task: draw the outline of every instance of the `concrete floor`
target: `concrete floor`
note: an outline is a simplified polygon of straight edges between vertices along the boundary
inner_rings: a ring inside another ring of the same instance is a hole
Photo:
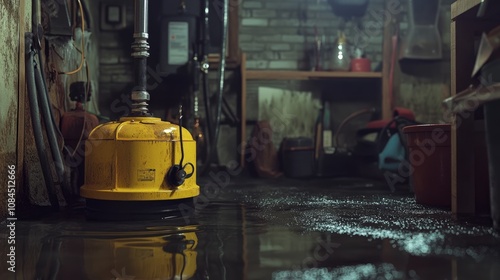
[[[42,220],[18,222],[16,229],[17,279],[337,279],[500,279],[500,234],[493,231],[488,220],[460,221],[452,219],[448,211],[426,207],[416,204],[410,193],[403,191],[391,194],[383,183],[357,179],[330,179],[296,180],[283,178],[274,180],[237,178],[214,172],[212,177],[202,178],[198,182],[204,187],[202,195],[196,200],[195,209],[188,206],[182,208],[184,215],[153,221],[117,222],[99,222],[86,220],[81,209],[48,217]],[[0,274],[0,279],[12,279],[4,268]]]

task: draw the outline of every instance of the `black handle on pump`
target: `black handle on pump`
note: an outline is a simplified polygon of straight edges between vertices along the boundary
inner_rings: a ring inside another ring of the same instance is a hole
[[[180,105],[179,110],[179,138],[181,150],[181,158],[179,164],[175,164],[171,167],[167,173],[167,182],[172,186],[177,187],[183,184],[185,180],[191,177],[194,173],[194,169],[195,169],[193,164],[189,162],[184,165],[183,166],[184,154],[183,144],[182,129],[183,131],[182,122],[183,117],[182,112],[182,105]],[[191,165],[191,172],[189,173],[186,172],[186,167]]]

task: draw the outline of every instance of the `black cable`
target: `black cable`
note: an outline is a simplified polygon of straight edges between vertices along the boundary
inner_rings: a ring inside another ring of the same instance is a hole
[[[207,129],[209,142],[208,145],[210,145],[213,138],[212,122],[213,122],[212,118],[211,109],[210,96],[209,92],[210,92],[208,84],[208,69],[204,69],[203,74],[203,91],[205,107],[205,112]],[[203,23],[204,30],[203,51],[204,63],[208,63],[209,46],[210,42],[209,15],[210,9],[209,4],[209,0],[205,0],[204,5],[204,25]]]
[[[183,145],[182,130],[182,121],[183,117],[182,110],[182,105],[180,105],[179,112],[179,134],[180,138],[181,156],[180,162],[179,164],[181,167],[181,169],[183,165],[184,153]]]
[[[194,172],[195,169],[193,164],[189,162],[184,165],[183,166],[184,154],[183,140],[182,133],[183,128],[182,123],[183,116],[182,109],[182,105],[180,105],[179,114],[179,133],[181,153],[181,157],[179,165],[181,169],[185,171],[186,166],[190,166],[192,167],[192,171],[189,173],[186,172],[186,174],[185,179],[190,178]]]
[[[180,276],[180,280],[184,279],[183,278],[183,274],[185,270],[186,264],[186,257],[183,251],[179,254],[181,254],[183,258],[183,264],[180,274],[181,274]]]
[[[224,0],[223,7],[223,24],[222,29],[223,35],[222,35],[220,56],[219,73],[219,92],[217,106],[215,126],[212,145],[213,145],[212,153],[211,157],[213,157],[217,150],[216,147],[217,142],[220,131],[220,122],[221,120],[223,96],[225,80],[226,53],[226,40],[227,36],[228,14],[228,0]]]
[[[213,137],[213,133],[212,124],[213,123],[211,111],[211,106],[208,81],[208,75],[207,73],[203,73],[203,82],[202,80],[203,88],[203,93],[205,109],[205,115],[207,131],[208,137],[207,138],[209,143],[208,143],[210,146]]]
[[[58,124],[56,123],[54,115],[52,112],[52,110],[50,110],[51,112],[50,117],[51,115],[51,120],[52,124],[59,136],[63,144],[62,143],[62,148],[58,149],[62,152],[63,149],[64,151],[64,136],[63,136]],[[43,84],[44,88],[47,89],[47,95],[48,97],[48,92],[47,79],[45,75],[45,68],[43,63],[43,59],[41,57],[39,52],[38,55],[39,59],[38,62],[40,66]]]
[[[226,45],[228,18],[228,0],[224,0],[223,5],[222,17],[223,17],[222,34],[219,69],[218,76],[219,74],[219,86],[217,100],[217,104],[214,127],[212,131],[212,126],[210,122],[212,121],[211,116],[207,115],[207,126],[209,134],[208,156],[207,157],[205,167],[204,165],[202,169],[201,174],[205,173],[217,152],[217,144],[218,138],[220,131],[220,124],[222,112],[223,95],[225,78],[226,52]],[[208,84],[207,77],[205,77],[204,82],[204,89],[206,112],[208,113],[210,110],[210,105],[208,101]],[[206,72],[204,76],[207,76]]]
[[[234,113],[226,99],[226,98],[223,97],[223,104],[225,107],[225,113],[226,117],[230,118],[232,123],[235,124],[239,122],[239,120],[237,116]]]
[[[212,125],[213,123],[211,108],[210,95],[210,91],[208,83],[208,64],[208,59],[210,39],[209,19],[210,7],[210,0],[205,0],[203,8],[204,12],[204,19],[201,25],[203,32],[201,38],[202,50],[203,64],[202,84],[203,96],[205,108],[205,121],[206,127],[205,148],[206,146],[205,152],[206,156],[205,159],[205,163],[198,169],[200,175],[205,173],[208,168],[210,164],[210,156],[213,144],[213,137],[214,133]]]

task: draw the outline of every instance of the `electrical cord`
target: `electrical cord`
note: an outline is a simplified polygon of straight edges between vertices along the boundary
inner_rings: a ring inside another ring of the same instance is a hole
[[[204,72],[203,75],[202,83],[203,89],[203,93],[205,108],[205,114],[206,122],[207,126],[208,138],[211,141],[213,139],[212,118],[211,105],[209,91],[210,91],[208,83],[208,73]]]
[[[81,2],[80,0],[77,0],[79,7],[81,19],[81,37],[82,35],[81,42],[81,49],[80,54],[81,52],[81,58],[79,66],[74,70],[66,72],[59,72],[59,74],[71,75],[80,72],[84,64],[85,58],[85,50],[84,52],[85,44],[85,38],[84,40],[85,35],[84,30],[85,32],[85,21],[82,3]]]
[[[183,141],[182,134],[183,127],[182,124],[183,115],[182,112],[182,105],[180,105],[179,112],[179,135],[180,141],[181,153],[181,157],[179,165],[182,166],[184,157]]]
[[[189,162],[183,165],[184,157],[184,150],[182,132],[183,128],[182,123],[183,116],[182,111],[182,105],[180,105],[179,110],[179,137],[181,153],[181,158],[179,164],[172,165],[167,173],[167,178],[168,182],[171,186],[176,187],[182,185],[186,179],[190,178],[195,172],[195,168],[193,164]],[[187,166],[190,166],[192,170],[189,174],[185,170]]]
[[[183,275],[185,270],[186,264],[186,254],[185,256],[184,252],[179,253],[182,255],[183,259],[183,263],[182,268],[180,274],[180,280],[184,279],[183,278]]]
[[[81,30],[82,34],[81,43],[81,47],[80,51],[75,45],[76,50],[81,54],[81,59],[80,64],[78,68],[72,71],[66,72],[59,72],[59,74],[64,74],[71,75],[77,73],[81,70],[83,66],[85,66],[86,78],[87,82],[84,97],[82,104],[83,110],[87,112],[87,106],[86,102],[90,93],[90,71],[88,63],[86,63],[85,50],[85,39],[84,41],[85,35],[84,33],[85,29],[85,16],[83,6],[81,0],[77,0],[79,6],[81,22]],[[87,122],[86,114],[83,114],[83,120],[82,129],[77,143],[74,150],[70,151],[66,146],[65,148],[72,159],[75,156],[79,148],[84,136]],[[74,26],[76,26],[76,20],[74,20]]]
[[[210,4],[209,0],[204,0],[204,11],[203,32],[202,47],[203,53],[202,82],[202,86],[205,109],[205,113],[206,135],[207,135],[205,143],[206,147],[205,152],[206,150],[205,162],[199,170],[199,174],[204,174],[206,171],[210,163],[210,156],[212,148],[213,134],[212,122],[213,123],[212,117],[210,97],[210,91],[208,83],[208,67],[209,69],[208,59],[210,39],[209,17],[210,9]]]
[[[224,0],[223,13],[223,33],[221,43],[220,59],[219,72],[219,92],[217,106],[215,127],[212,144],[213,146],[209,159],[209,163],[217,151],[217,145],[218,137],[220,133],[220,126],[222,110],[223,96],[225,80],[226,53],[226,40],[227,36],[228,14],[228,0]]]
[[[364,114],[373,113],[376,111],[375,108],[366,108],[358,111],[354,112],[342,121],[333,137],[334,141],[334,145],[336,148],[340,148],[339,141],[339,137],[340,133],[347,124],[353,119]]]
[[[71,157],[74,157],[77,152],[82,140],[85,133],[85,130],[87,121],[86,114],[83,114],[83,120],[82,129],[80,134],[79,139],[73,151],[69,153]],[[86,67],[87,83],[82,106],[84,111],[87,112],[86,103],[90,90],[90,81],[88,63],[86,63]]]
[[[220,130],[220,126],[222,110],[223,96],[225,77],[226,53],[226,45],[228,18],[228,0],[223,0],[222,31],[222,36],[220,54],[219,73],[218,71],[219,79],[219,89],[217,99],[217,105],[215,119],[215,123],[212,124],[213,119],[211,118],[209,98],[208,95],[209,90],[208,87],[208,73],[205,72],[203,82],[205,103],[208,135],[207,156],[205,164],[201,169],[200,174],[204,174],[208,169],[209,166],[217,152],[217,143]],[[208,5],[206,0],[205,3],[205,22],[207,19]],[[208,23],[206,21],[205,28],[206,36],[208,39]],[[208,42],[205,40],[205,49],[207,48]]]
[[[184,160],[184,142],[182,138],[182,105],[180,106],[179,127],[179,140],[181,143],[181,159],[179,163],[183,170],[185,170],[187,165],[191,166],[192,170],[193,170],[191,173],[187,173],[185,179],[187,179],[192,176],[194,172],[194,166],[193,164],[189,162],[184,165],[182,165],[182,164]]]

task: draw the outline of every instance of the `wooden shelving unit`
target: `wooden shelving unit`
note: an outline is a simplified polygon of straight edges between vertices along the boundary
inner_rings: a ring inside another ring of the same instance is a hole
[[[470,86],[474,81],[471,77],[476,55],[475,47],[475,43],[477,36],[492,29],[500,24],[500,19],[491,16],[478,19],[477,15],[480,4],[484,1],[478,0],[458,0],[451,5],[451,94],[455,95]],[[475,185],[476,180],[475,171],[474,136],[475,128],[474,112],[465,112],[465,113],[454,115],[452,124],[451,135],[451,161],[452,213],[455,215],[474,215],[476,210],[475,199],[476,190]],[[491,6],[497,1],[490,1]],[[499,9],[497,9],[494,14],[498,15]],[[490,13],[492,7],[488,7]]]
[[[385,26],[383,34],[383,45],[382,72],[354,72],[320,71],[301,71],[279,70],[246,70],[246,58],[244,53],[241,54],[240,68],[241,74],[241,84],[242,88],[239,102],[240,122],[241,122],[238,142],[240,149],[240,162],[241,166],[245,166],[246,128],[246,89],[248,80],[306,80],[329,79],[356,79],[360,80],[373,79],[381,79],[381,110],[383,119],[390,119],[392,116],[392,103],[390,99],[389,92],[390,85],[389,80],[391,55],[394,50],[392,50],[391,38],[394,32],[394,25],[395,21],[391,21],[391,23]],[[391,9],[392,1],[385,0],[385,4],[388,9]]]
[[[245,157],[244,159],[246,142],[246,89],[248,80],[306,80],[329,79],[382,79],[388,71],[387,67],[384,68],[383,72],[359,72],[337,71],[306,71],[284,70],[246,70],[246,57],[243,52],[241,59],[240,69],[241,73],[241,81],[242,89],[240,98],[241,98],[239,106],[240,118],[240,130],[238,143],[241,143],[240,148],[240,162],[241,166],[245,166]],[[382,86],[381,90],[382,98],[382,109],[384,117],[390,116],[390,108],[387,106],[391,103],[387,101],[387,89],[388,83],[382,81]],[[386,52],[385,47],[383,52]]]
[[[326,78],[382,78],[382,72],[356,72],[324,71],[293,71],[271,70],[246,70],[246,80],[254,80],[258,79],[263,80],[304,80]]]

